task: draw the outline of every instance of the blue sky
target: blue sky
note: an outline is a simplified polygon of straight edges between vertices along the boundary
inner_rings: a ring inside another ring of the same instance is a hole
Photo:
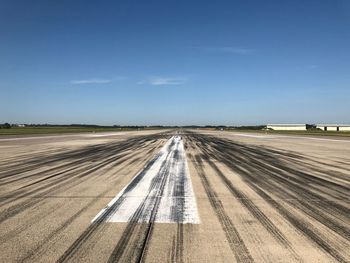
[[[30,1],[0,0],[0,122],[22,123],[81,123],[135,125],[161,124],[165,125],[208,124],[238,125],[272,123],[306,123],[331,122],[350,123],[350,2],[346,0],[234,1],[79,1]]]

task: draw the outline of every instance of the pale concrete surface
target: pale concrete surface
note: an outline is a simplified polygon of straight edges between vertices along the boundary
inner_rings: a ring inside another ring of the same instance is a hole
[[[349,229],[350,221],[350,140],[337,138],[323,139],[292,136],[265,136],[214,131],[180,131],[186,152],[188,167],[198,208],[200,224],[150,223],[127,222],[123,223],[91,223],[92,219],[142,170],[176,131],[142,131],[90,136],[86,134],[7,140],[0,140],[0,262],[232,262],[349,262],[350,233]]]

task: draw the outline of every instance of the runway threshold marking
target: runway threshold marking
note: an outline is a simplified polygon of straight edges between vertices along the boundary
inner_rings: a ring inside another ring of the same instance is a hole
[[[181,136],[172,136],[166,143],[159,152],[140,173],[138,173],[122,191],[110,201],[110,203],[96,215],[92,222],[98,221],[98,219],[104,215],[109,214],[104,220],[106,222],[144,222],[196,224],[200,222],[198,214],[197,206],[189,171],[183,142]]]

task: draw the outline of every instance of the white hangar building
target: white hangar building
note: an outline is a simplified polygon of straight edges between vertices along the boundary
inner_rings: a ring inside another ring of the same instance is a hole
[[[349,125],[341,124],[318,124],[317,123],[316,128],[318,128],[325,131],[350,131],[350,123]]]
[[[306,124],[269,124],[265,127],[268,129],[277,130],[287,130],[302,131],[307,131]]]

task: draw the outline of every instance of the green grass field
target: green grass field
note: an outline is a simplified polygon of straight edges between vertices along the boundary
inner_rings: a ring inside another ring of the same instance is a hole
[[[137,130],[132,128],[104,127],[82,127],[68,126],[70,127],[62,126],[53,126],[47,127],[13,127],[9,129],[4,128],[0,129],[0,135],[9,135],[44,134],[57,134],[68,133],[99,132],[109,132],[128,131]],[[337,136],[350,137],[350,132],[323,131],[319,130],[297,131],[275,131],[271,130],[267,131],[261,130],[239,129],[225,129],[225,131],[236,132],[245,132],[265,134],[275,134],[298,135],[302,135],[325,136]]]
[[[235,132],[249,132],[253,133],[270,134],[277,134],[296,135],[304,135],[323,136],[335,136],[350,137],[350,132],[346,132],[328,131],[317,130],[297,131],[283,131],[267,130],[269,131],[261,130],[250,130],[232,129],[226,129],[226,131]]]
[[[13,127],[9,129],[5,129],[5,128],[0,129],[0,135],[15,135],[36,134],[51,134],[72,133],[93,132],[112,132],[133,130],[135,129],[125,128],[116,128],[110,127],[112,128],[88,127],[73,127],[52,126],[50,127]]]

